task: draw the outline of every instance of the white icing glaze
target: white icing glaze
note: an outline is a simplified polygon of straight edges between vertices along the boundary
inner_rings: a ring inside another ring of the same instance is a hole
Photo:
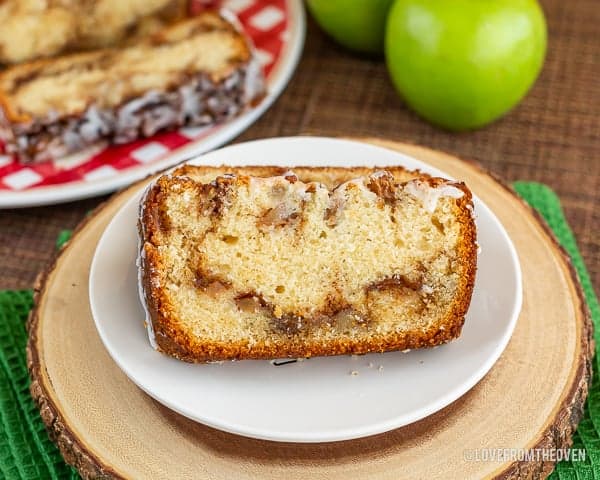
[[[138,230],[138,254],[136,259],[136,263],[138,278],[138,296],[145,313],[145,318],[144,323],[146,327],[150,344],[154,350],[158,350],[155,333],[153,327],[151,316],[146,303],[146,297],[143,282],[143,278],[142,264],[145,254],[142,243],[142,237]],[[147,197],[155,182],[151,182],[145,191],[140,202],[139,218],[143,218],[144,210]]]
[[[380,170],[375,172],[367,177],[361,177],[344,182],[335,188],[330,197],[330,208],[334,209],[335,213],[336,222],[343,218],[344,210],[346,203],[346,195],[348,187],[351,185],[358,187],[362,194],[366,196],[369,201],[376,201],[378,196],[378,195],[366,186],[366,181],[371,179],[376,180],[388,176],[393,179],[393,176],[388,172],[384,170]]]
[[[219,8],[219,15],[224,19],[230,23],[238,33],[244,34],[243,26],[234,12],[226,8]]]
[[[351,184],[357,186],[370,200],[374,200],[377,196],[377,194],[367,187],[366,182],[369,180],[378,180],[384,177],[389,177],[393,182],[393,175],[385,170],[379,170],[366,177],[360,177],[346,181],[337,186],[331,196],[336,195],[337,192],[344,193]]]
[[[194,118],[197,114],[200,109],[200,100],[198,96],[195,91],[194,86],[190,84],[182,86],[179,90],[181,94],[182,114],[184,117]]]
[[[370,175],[370,178],[374,179],[378,179],[384,177],[389,177],[393,178],[393,176],[386,170],[379,170]]]
[[[368,188],[365,183],[367,179],[363,177],[358,178],[349,180],[340,184],[332,193],[332,199],[336,196],[343,196],[350,185],[353,185],[359,188],[359,190],[365,194],[370,200],[373,200],[378,196]]]
[[[266,88],[262,68],[254,54],[246,68],[244,79],[243,97],[244,103],[250,102],[263,94]]]
[[[105,117],[96,106],[92,105],[85,113],[79,131],[83,139],[87,142],[92,142],[105,135],[111,131],[110,119]]]
[[[234,13],[226,8],[221,8],[218,13],[233,26],[237,31],[243,35],[247,46],[251,54],[251,58],[246,67],[244,79],[243,98],[245,103],[249,102],[257,98],[264,93],[266,89],[265,80],[263,74],[262,68],[256,54],[256,50],[253,44],[248,40],[243,27],[238,18]]]
[[[405,184],[404,191],[405,191],[420,201],[428,212],[434,212],[437,206],[439,199],[443,197],[460,198],[464,195],[463,191],[449,184],[440,185],[435,187],[430,186],[429,184],[420,180],[412,180]]]
[[[298,181],[298,177],[293,170],[288,170],[281,175],[270,177],[250,177],[250,190],[251,192],[256,189],[260,190],[273,185],[280,184],[286,187],[287,191],[298,196],[300,200],[309,200],[311,195],[306,190],[309,184]],[[289,177],[293,177],[297,180],[292,183],[288,180]],[[323,187],[317,184],[317,188],[321,188]]]
[[[280,176],[285,177],[290,177],[292,176],[298,178],[295,172],[291,169],[290,169],[286,171]]]
[[[154,103],[157,103],[160,99],[160,94],[155,91],[150,91],[141,96],[142,97],[135,98],[124,104],[119,110],[116,119],[116,128],[119,130],[124,130],[130,128],[137,128],[140,122],[139,111]]]

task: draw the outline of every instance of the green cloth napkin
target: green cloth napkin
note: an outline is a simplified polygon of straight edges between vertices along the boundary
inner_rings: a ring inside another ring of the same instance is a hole
[[[29,394],[29,379],[26,366],[25,350],[26,340],[25,322],[32,303],[32,292],[28,290],[16,291],[0,291],[0,421],[2,425],[0,432],[0,478],[13,479],[63,479],[78,478],[77,473],[63,461],[56,447],[48,438],[38,411]],[[518,182],[513,185],[519,195],[540,212],[570,255],[580,278],[595,326],[596,348],[600,348],[600,308],[591,284],[590,278],[577,247],[573,234],[565,219],[557,196],[545,185],[527,182]],[[571,462],[566,460],[559,463],[550,478],[554,480],[587,479],[600,479],[600,385],[598,381],[598,354],[593,362],[594,370],[593,380],[586,406],[584,416],[574,437],[574,448],[586,449],[585,461]],[[61,232],[58,245],[68,241],[70,232]]]

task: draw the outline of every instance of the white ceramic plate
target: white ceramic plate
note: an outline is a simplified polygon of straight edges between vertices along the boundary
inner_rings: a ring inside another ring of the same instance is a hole
[[[112,163],[98,163],[94,158],[103,148],[93,148],[56,161],[30,168],[21,166],[17,171],[11,166],[8,157],[0,153],[0,180],[13,188],[0,188],[0,208],[15,208],[46,205],[92,197],[114,191],[156,172],[223,145],[241,133],[257,120],[273,103],[289,82],[301,55],[305,34],[305,14],[301,0],[281,0],[274,2],[259,0],[249,0],[242,2],[234,0],[225,0],[222,5],[241,15],[242,24],[248,23],[256,32],[259,38],[280,37],[282,44],[280,52],[275,59],[271,58],[269,52],[258,50],[258,58],[270,65],[267,77],[268,93],[259,105],[227,123],[200,133],[194,133],[197,129],[181,129],[186,137],[193,136],[194,140],[173,150],[169,145],[160,142],[160,134],[143,142],[140,148],[142,152],[131,162],[121,165],[122,160],[117,153],[110,157]],[[281,22],[284,18],[287,23],[285,30],[281,31],[277,28],[263,32],[257,27],[266,28],[273,22]],[[64,175],[60,182],[44,185],[46,175]],[[133,157],[125,145],[123,155]],[[249,10],[255,15],[249,17]],[[285,8],[276,8],[276,4]]]
[[[277,441],[314,442],[345,440],[384,432],[416,421],[441,409],[463,395],[487,373],[505,348],[514,328],[521,306],[521,273],[515,249],[500,222],[478,198],[474,199],[479,242],[481,247],[474,293],[461,338],[439,348],[418,351],[321,358],[275,367],[268,361],[246,361],[202,365],[186,364],[151,349],[143,323],[145,315],[139,300],[135,261],[137,252],[136,222],[141,190],[121,208],[107,227],[97,247],[91,268],[89,288],[91,309],[100,335],[110,355],[131,380],[159,402],[192,419],[219,429],[251,437]],[[263,140],[239,144],[208,153],[189,163],[208,165],[297,165],[366,166],[399,165],[447,177],[444,173],[412,158],[387,149],[347,140],[310,137],[295,137]]]

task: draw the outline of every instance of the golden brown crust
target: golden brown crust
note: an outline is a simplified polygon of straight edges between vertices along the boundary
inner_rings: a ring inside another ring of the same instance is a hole
[[[241,176],[279,176],[289,169],[281,167],[198,167],[186,165],[175,170],[170,177],[161,177],[147,191],[141,207],[140,230],[142,234],[142,280],[149,314],[158,348],[162,352],[185,361],[194,362],[239,359],[259,359],[289,357],[304,357],[346,354],[361,354],[436,346],[457,338],[460,334],[470,302],[475,278],[477,253],[475,224],[471,212],[472,196],[468,188],[461,182],[451,184],[465,194],[457,200],[458,222],[460,226],[458,253],[460,265],[459,285],[448,315],[436,325],[427,329],[393,333],[379,338],[374,336],[368,341],[341,338],[335,341],[318,341],[312,339],[289,337],[284,346],[254,342],[251,347],[245,342],[218,343],[205,341],[201,342],[188,332],[180,329],[172,306],[159,281],[159,274],[163,269],[160,256],[153,240],[161,231],[167,231],[161,198],[172,177],[177,177],[193,186],[197,184],[189,177],[214,176],[232,173]],[[294,167],[294,172],[300,180],[307,183],[316,179],[335,185],[353,178],[370,174],[380,168]],[[405,181],[419,176],[433,186],[440,184],[443,180],[399,167],[384,167],[397,178]]]

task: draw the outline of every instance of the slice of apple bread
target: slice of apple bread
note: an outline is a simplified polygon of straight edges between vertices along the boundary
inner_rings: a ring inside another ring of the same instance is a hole
[[[197,362],[235,359],[297,357],[376,352],[440,345],[459,336],[472,295],[476,266],[476,235],[471,194],[466,185],[394,167],[380,170],[357,168],[295,168],[293,172],[271,166],[234,169],[186,166],[160,178],[149,187],[141,203],[139,273],[151,342],[162,352],[187,361]]]

